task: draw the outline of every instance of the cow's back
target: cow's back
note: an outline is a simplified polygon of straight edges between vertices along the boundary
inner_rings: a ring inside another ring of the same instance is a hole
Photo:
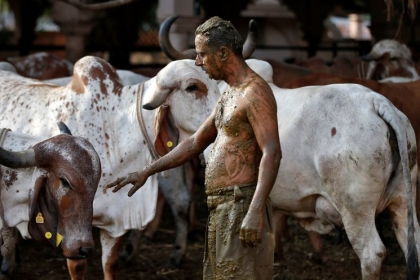
[[[390,131],[387,124],[376,110],[382,106],[395,108],[389,101],[382,96],[359,85],[332,85],[320,87],[315,86],[302,88],[295,90],[286,90],[276,91],[276,97],[278,108],[279,131],[283,157],[276,183],[281,186],[273,189],[271,195],[274,207],[279,205],[283,208],[288,205],[292,209],[296,207],[296,202],[302,197],[308,197],[320,195],[330,198],[336,192],[335,187],[353,185],[355,189],[341,190],[340,198],[351,197],[349,192],[353,193],[359,188],[363,188],[362,184],[358,184],[358,180],[375,178],[379,185],[386,186],[391,173],[395,167],[391,164],[392,152],[389,140]],[[300,212],[297,216],[303,215],[306,203],[309,210],[313,207],[311,199],[306,199],[298,208]],[[409,140],[415,145],[414,131]],[[396,117],[401,113],[395,110]],[[396,123],[404,123],[398,119]],[[289,205],[289,200],[295,205]]]

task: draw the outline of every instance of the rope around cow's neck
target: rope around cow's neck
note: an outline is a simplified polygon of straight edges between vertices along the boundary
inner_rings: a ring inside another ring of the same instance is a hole
[[[137,95],[136,110],[138,123],[140,127],[140,129],[145,139],[148,148],[153,160],[154,161],[160,158],[160,157],[153,145],[148,134],[147,133],[142,113],[142,102],[143,92],[144,82],[141,82],[140,86],[138,90]],[[164,171],[160,173],[166,178],[168,177],[168,171]]]
[[[14,251],[15,243],[16,245],[16,240],[14,235],[14,231],[8,227],[7,223],[5,221],[4,214],[4,210],[1,198],[1,190],[2,188],[0,186],[0,233],[2,241],[2,244],[0,250],[3,257],[8,256],[13,249]],[[2,128],[0,132],[0,146],[2,147],[7,134],[10,130],[11,129],[6,128]],[[1,180],[3,174],[2,173],[1,168],[0,170],[0,178]]]

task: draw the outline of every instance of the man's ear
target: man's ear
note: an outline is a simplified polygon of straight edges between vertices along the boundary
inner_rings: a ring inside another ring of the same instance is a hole
[[[228,54],[228,49],[225,47],[221,47],[219,50],[219,56],[220,58],[223,62],[227,60]]]

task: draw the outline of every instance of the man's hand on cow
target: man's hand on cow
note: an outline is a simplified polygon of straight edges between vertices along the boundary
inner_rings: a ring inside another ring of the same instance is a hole
[[[130,173],[125,176],[126,177],[120,178],[119,178],[115,181],[107,185],[107,188],[111,188],[116,187],[111,191],[116,192],[118,191],[126,185],[130,183],[134,185],[130,190],[128,193],[128,196],[132,196],[137,190],[143,186],[146,181],[148,177],[144,171],[139,171],[137,172]]]
[[[249,209],[249,210],[244,219],[241,226],[240,233],[239,237],[243,246],[245,247],[249,246],[250,247],[256,247],[258,243],[262,243],[261,231],[262,233],[263,219],[263,211],[255,209]]]

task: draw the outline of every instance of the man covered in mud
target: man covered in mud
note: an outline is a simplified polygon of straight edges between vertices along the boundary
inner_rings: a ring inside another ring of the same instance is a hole
[[[195,40],[197,56],[196,65],[202,67],[212,79],[223,80],[228,84],[228,88],[222,95],[210,116],[191,137],[182,142],[169,153],[140,171],[132,173],[111,183],[108,187],[115,187],[114,193],[129,183],[134,185],[129,192],[130,196],[144,184],[148,177],[158,172],[179,166],[196,157],[214,142],[205,170],[205,186],[210,214],[207,227],[203,274],[203,279],[272,279],[274,255],[274,241],[271,223],[271,208],[269,196],[278,172],[281,156],[277,119],[277,110],[276,101],[269,85],[247,65],[242,56],[243,39],[231,23],[218,17],[213,17],[197,28]]]

